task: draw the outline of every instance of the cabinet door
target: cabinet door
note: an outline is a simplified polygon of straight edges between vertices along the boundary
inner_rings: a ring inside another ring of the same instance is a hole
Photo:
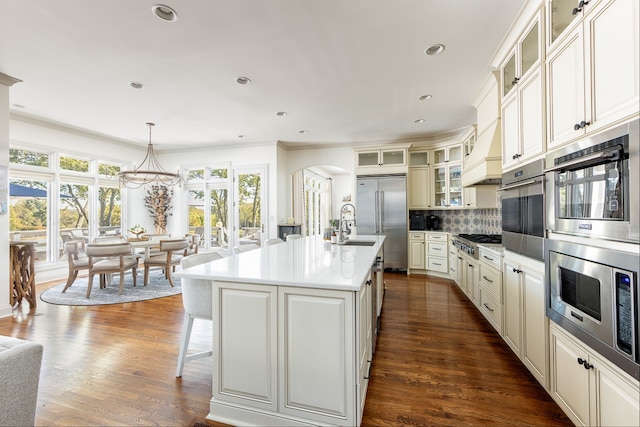
[[[640,52],[639,39],[640,2],[636,0],[604,0],[595,5],[589,12],[588,19],[584,27],[586,41],[591,41],[591,46],[586,51],[591,55],[585,62],[590,65],[588,80],[592,91],[590,98],[591,111],[586,120],[592,123],[588,128],[589,132],[598,129],[624,117],[638,113],[640,83],[638,52]]]
[[[519,265],[510,261],[505,259],[503,265],[504,291],[503,295],[505,319],[504,330],[504,340],[509,345],[516,355],[521,356],[522,337],[521,308],[521,279],[519,271],[521,271]]]
[[[462,166],[459,164],[456,165],[452,164],[448,166],[449,172],[449,183],[448,188],[449,192],[447,205],[453,207],[463,207],[462,194],[461,178],[462,172]]]
[[[517,97],[513,96],[503,104],[502,111],[502,162],[503,168],[508,168],[514,166],[518,163],[517,157],[520,151],[519,111]]]
[[[544,152],[545,142],[543,117],[544,113],[543,102],[542,70],[539,66],[527,81],[522,83],[523,86],[518,88],[519,104],[520,104],[519,123],[521,141],[520,156],[518,160],[522,161]]]
[[[381,154],[382,160],[382,165],[386,166],[397,165],[402,165],[406,164],[405,156],[406,150],[401,149],[399,150],[382,150]]]
[[[589,371],[576,361],[580,359],[587,359],[586,352],[559,334],[551,332],[551,364],[552,368],[551,377],[550,392],[555,401],[560,405],[575,424],[584,426],[589,425],[589,398],[590,394]]]
[[[574,126],[585,120],[585,87],[584,52],[583,33],[581,27],[577,27],[568,37],[567,39],[547,61],[548,72],[547,76],[548,90],[548,110],[549,142],[550,146],[558,145],[584,134],[584,129],[575,130]]]
[[[426,209],[430,207],[429,175],[429,168],[411,168],[408,172],[408,204],[410,209]]]
[[[422,240],[409,240],[409,268],[418,269],[425,269],[426,260],[425,243],[424,239]]]
[[[369,376],[372,360],[372,309],[371,298],[372,294],[371,289],[373,285],[371,276],[367,279],[367,283],[358,294],[358,300],[357,315],[359,319],[358,334],[358,364],[359,368],[358,381],[359,415],[364,409],[364,405],[368,386]]]
[[[594,362],[599,368],[593,373],[596,377],[597,391],[596,414],[592,415],[591,424],[601,426],[636,426],[640,425],[640,411],[639,398],[640,392],[637,386],[623,379],[610,370],[600,361],[594,358]]]
[[[278,357],[271,360],[272,365],[278,365],[279,401],[279,412],[327,423],[334,424],[338,422],[350,425],[356,425],[357,350],[356,346],[357,340],[356,333],[360,321],[354,309],[358,303],[353,299],[356,293],[313,289],[280,287],[278,295],[278,332],[279,352]],[[242,362],[248,355],[242,355],[237,357]],[[249,336],[242,336],[238,339],[249,340]]]
[[[434,206],[445,206],[447,201],[447,168],[444,166],[432,168],[433,185],[432,202]]]
[[[381,162],[379,152],[378,150],[374,151],[362,152],[357,153],[358,167],[375,166],[379,166]]]
[[[409,167],[413,167],[428,166],[429,164],[429,151],[417,151],[408,153],[409,159]]]
[[[515,51],[509,56],[509,58],[505,64],[502,68],[502,96],[505,97],[510,93],[515,86],[517,81],[516,78],[516,56]]]
[[[525,364],[531,372],[542,385],[547,388],[546,379],[547,381],[548,359],[547,345],[548,339],[548,321],[545,314],[544,285],[544,278],[542,273],[533,270],[527,269],[523,271],[522,285],[523,299],[523,333],[522,358]]]

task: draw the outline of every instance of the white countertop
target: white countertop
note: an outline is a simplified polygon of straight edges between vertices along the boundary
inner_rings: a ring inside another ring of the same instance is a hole
[[[358,291],[371,269],[376,256],[384,241],[385,236],[367,235],[359,235],[353,240],[377,242],[372,246],[350,246],[325,242],[321,236],[305,237],[280,244],[272,245],[234,255],[176,272],[174,276],[210,280],[215,280],[324,289]]]

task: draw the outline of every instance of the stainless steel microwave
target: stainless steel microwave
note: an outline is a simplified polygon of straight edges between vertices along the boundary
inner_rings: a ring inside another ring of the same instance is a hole
[[[633,243],[640,243],[640,154],[639,121],[635,120],[593,136],[588,137],[549,153],[546,157],[546,166],[545,189],[547,208],[546,227],[552,232]]]
[[[621,368],[638,379],[640,368],[638,311],[640,307],[640,296],[638,292],[638,254],[624,252],[557,240],[546,239],[545,243],[547,275],[547,316],[565,328]]]

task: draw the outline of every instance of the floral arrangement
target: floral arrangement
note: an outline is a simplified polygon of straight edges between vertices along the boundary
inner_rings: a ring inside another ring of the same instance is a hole
[[[137,236],[138,236],[141,234],[146,232],[146,229],[139,224],[137,224],[135,225],[129,229],[129,231]]]

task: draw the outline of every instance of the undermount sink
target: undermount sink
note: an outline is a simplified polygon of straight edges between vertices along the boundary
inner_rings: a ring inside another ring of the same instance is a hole
[[[373,241],[353,240],[352,240],[347,240],[339,244],[345,245],[358,246],[372,246],[377,242]]]

